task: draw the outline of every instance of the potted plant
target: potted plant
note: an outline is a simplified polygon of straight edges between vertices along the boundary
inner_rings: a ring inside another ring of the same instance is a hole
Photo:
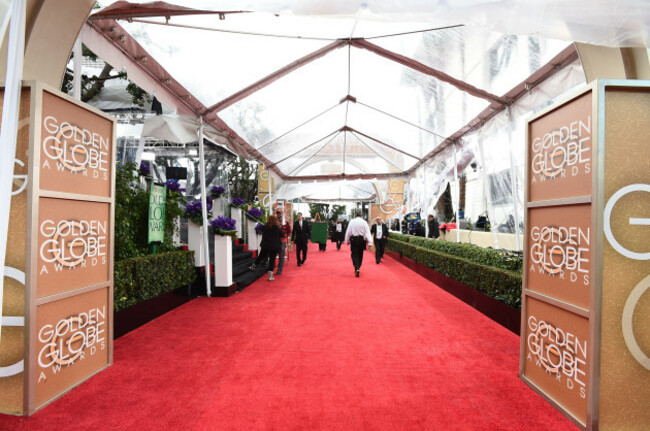
[[[210,221],[209,232],[215,235],[220,236],[225,236],[236,237],[237,232],[236,227],[236,222],[234,219],[223,216],[220,216]]]
[[[212,198],[214,199],[218,199],[222,197],[225,192],[225,188],[221,186],[212,186],[209,191]]]
[[[195,266],[204,266],[203,240],[202,231],[203,226],[202,207],[201,201],[188,202],[183,211],[183,216],[189,219],[188,228],[188,248],[195,251]],[[209,219],[212,215],[211,211],[212,207],[212,197],[206,197],[207,208],[207,216]]]
[[[243,219],[243,210],[247,208],[247,204],[245,200],[239,197],[235,197],[230,201],[231,209],[231,217],[237,221],[237,234],[241,239],[244,235],[243,227],[245,225],[242,223]]]
[[[140,176],[146,177],[150,177],[151,169],[148,163],[142,160],[138,169]]]
[[[247,202],[243,199],[239,197],[236,197],[232,199],[230,204],[234,207],[243,209],[247,206]]]
[[[215,283],[215,287],[228,287],[233,284],[232,275],[232,241],[236,236],[236,220],[224,216],[220,216],[210,221],[209,231],[214,235],[213,245],[214,249],[214,268],[215,274],[214,279]]]
[[[247,214],[248,214],[253,218],[257,220],[261,220],[264,214],[264,211],[254,206],[247,210]]]
[[[169,194],[174,193],[179,193],[179,194],[185,191],[185,189],[181,187],[180,182],[176,179],[168,179],[164,184],[167,188]]]

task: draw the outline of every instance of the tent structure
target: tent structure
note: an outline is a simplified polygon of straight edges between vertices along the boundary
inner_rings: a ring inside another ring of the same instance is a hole
[[[263,162],[279,185],[277,199],[290,196],[316,200],[337,199],[370,200],[381,196],[382,181],[394,178],[408,179],[408,206],[429,210],[448,181],[453,179],[473,158],[478,162],[490,210],[521,215],[523,160],[523,131],[525,118],[574,87],[592,79],[590,53],[605,54],[606,47],[621,47],[607,77],[647,77],[650,17],[644,0],[591,1],[569,0],[491,0],[303,1],[273,0],[219,1],[197,0],[181,4],[101,0],[102,8],[91,14],[78,35],[87,46],[116,69],[126,69],[130,79],[171,109],[217,131],[221,143],[236,153]],[[70,3],[0,0],[0,36],[8,47],[8,62],[0,68],[6,75],[7,88],[0,141],[0,190],[6,204],[11,179],[13,122],[20,79],[38,79],[56,85],[79,27],[75,27],[95,3],[87,1],[73,13]],[[56,27],[58,45],[53,48],[48,23]],[[37,16],[40,22],[25,24],[24,16]],[[499,192],[513,195],[505,207]],[[63,31],[57,18],[74,23]],[[0,227],[9,215],[2,204]],[[19,35],[29,34],[28,44]]]
[[[111,64],[126,67],[130,77],[146,88],[152,79],[166,90],[166,103],[204,118],[205,122],[223,130],[236,144],[266,165],[279,179],[293,181],[388,178],[403,175],[410,176],[428,160],[516,102],[540,82],[578,60],[575,46],[570,42],[553,41],[531,36],[524,37],[503,35],[482,28],[459,25],[434,26],[426,22],[387,23],[361,19],[287,19],[267,13],[226,15],[231,11],[192,10],[159,2],[148,6],[119,1],[91,16],[82,32],[82,41]],[[139,74],[145,74],[147,79],[138,82]]]
[[[104,8],[91,15],[81,30],[81,41],[115,68],[127,70],[129,78],[180,114],[192,116],[219,131],[225,144],[236,152],[264,163],[278,186],[275,198],[314,201],[337,200],[377,200],[382,183],[392,178],[408,178],[408,210],[431,211],[441,193],[473,159],[479,163],[490,218],[498,222],[514,215],[516,227],[523,216],[523,157],[524,119],[567,91],[587,81],[577,41],[612,46],[646,46],[648,17],[638,0],[612,3],[507,1],[405,2],[284,2],[221,2],[195,1],[181,5],[162,2],[104,2]]]

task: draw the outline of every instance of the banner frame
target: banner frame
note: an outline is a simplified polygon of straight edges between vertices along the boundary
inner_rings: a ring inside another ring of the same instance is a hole
[[[24,353],[23,388],[23,416],[30,416],[113,364],[113,338],[114,250],[115,228],[114,224],[115,208],[116,151],[115,144],[117,136],[117,122],[115,118],[62,92],[40,81],[24,80],[21,86],[23,90],[29,89],[30,116],[29,121],[27,206],[26,210],[25,295]],[[79,201],[103,203],[109,205],[108,220],[108,233],[111,245],[107,251],[108,280],[68,291],[44,297],[38,298],[37,281],[38,267],[38,231],[39,201],[41,197]],[[76,382],[66,389],[37,406],[35,397],[37,370],[36,363],[38,330],[36,320],[39,306],[101,289],[106,289],[106,335],[107,363]],[[110,122],[111,138],[109,144],[111,148],[111,155],[108,164],[110,171],[109,197],[64,192],[40,190],[40,169],[41,129],[43,117],[43,99],[46,92]]]

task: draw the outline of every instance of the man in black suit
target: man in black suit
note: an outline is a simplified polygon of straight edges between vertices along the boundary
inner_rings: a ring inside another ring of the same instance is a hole
[[[383,221],[381,217],[377,217],[371,229],[371,233],[375,247],[375,251],[376,263],[379,264],[384,254],[385,247],[389,233],[388,227]]]
[[[292,242],[294,242],[296,247],[296,255],[297,265],[300,266],[305,262],[307,255],[308,244],[311,234],[311,227],[309,222],[303,220],[302,213],[297,213],[297,219],[294,224],[292,232]]]

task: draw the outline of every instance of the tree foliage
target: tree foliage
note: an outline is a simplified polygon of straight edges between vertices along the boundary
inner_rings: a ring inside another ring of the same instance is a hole
[[[315,218],[317,213],[320,214],[321,219],[328,219],[329,217],[329,210],[330,204],[320,203],[309,203],[308,206],[309,206],[311,218],[313,219]]]
[[[105,63],[103,68],[99,75],[90,76],[85,74],[81,74],[81,100],[86,103],[97,96],[103,90],[106,81],[114,79],[128,79],[126,71],[115,71],[111,64]],[[151,96],[145,91],[130,81],[125,90],[132,96],[132,103],[144,108],[148,104],[152,102]],[[62,83],[61,90],[66,93],[71,93],[73,88],[73,70],[66,68]],[[82,45],[82,49],[83,57],[96,61],[99,57],[84,45]],[[69,60],[74,60],[74,52],[72,52]]]
[[[336,220],[338,219],[340,215],[345,214],[346,206],[344,205],[338,205],[334,204],[336,205],[332,205],[331,214],[331,218],[332,220]]]
[[[258,192],[258,163],[248,161],[242,157],[238,157],[230,159],[227,164],[228,174],[228,183],[232,197],[239,197],[250,203],[255,202]]]
[[[128,163],[117,166],[116,171],[115,218],[115,260],[118,261],[134,257],[147,255],[149,250],[147,241],[148,227],[149,190],[141,185],[139,176],[135,163]],[[177,248],[173,241],[176,226],[175,221],[182,213],[180,205],[183,201],[183,197],[179,192],[168,192],[165,210],[165,234],[163,243],[157,247],[159,252],[171,251]]]

